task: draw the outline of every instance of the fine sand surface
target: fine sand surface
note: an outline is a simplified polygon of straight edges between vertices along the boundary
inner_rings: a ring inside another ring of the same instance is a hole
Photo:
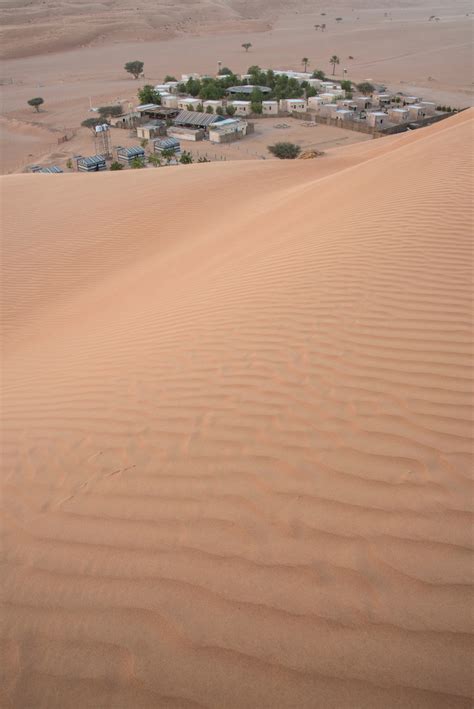
[[[20,175],[3,177],[4,231],[2,248],[3,586],[2,706],[18,709],[189,709],[466,708],[471,706],[472,489],[471,485],[472,227],[472,110],[424,130],[338,149],[315,161],[243,161],[97,175]]]
[[[0,154],[0,172],[20,172],[28,164],[58,162],[63,168],[70,155],[82,154],[87,145],[87,132],[79,128],[81,121],[90,116],[89,106],[108,105],[122,99],[125,109],[137,103],[137,89],[144,83],[158,84],[168,74],[179,77],[182,73],[197,72],[215,74],[219,62],[237,72],[246,71],[250,65],[302,70],[301,58],[308,57],[310,69],[320,68],[331,74],[330,56],[337,54],[340,59],[335,78],[341,79],[346,68],[346,77],[354,81],[369,79],[386,84],[390,90],[423,97],[442,105],[463,108],[472,104],[473,88],[472,36],[474,15],[471,0],[439,0],[434,8],[431,0],[404,0],[398,4],[385,0],[330,4],[319,3],[243,2],[221,0],[212,4],[213,11],[229,18],[218,26],[199,8],[212,6],[204,0],[194,3],[187,30],[171,31],[171,24],[161,14],[186,12],[191,3],[153,3],[154,11],[149,10],[150,0],[136,0],[138,10],[115,0],[104,5],[56,2],[47,19],[56,29],[47,30],[44,17],[50,1],[18,5],[17,0],[10,0],[16,11],[6,3],[3,11],[9,23],[15,15],[19,29],[17,35],[7,22],[2,49],[7,57],[2,65],[0,144],[7,146]],[[135,59],[144,60],[146,79],[134,82],[123,70],[124,62]],[[93,41],[83,43],[83,33],[92,25],[97,29],[99,9],[107,18],[107,32]],[[28,144],[24,137],[32,122],[52,132],[38,144]],[[26,102],[36,95],[46,100],[37,114]],[[116,34],[115,17],[124,12],[124,32]],[[72,141],[57,147],[57,137],[71,135]],[[253,44],[248,54],[240,47],[246,40]],[[328,27],[325,32],[315,30],[314,25],[324,22]],[[44,18],[37,27],[30,14]],[[153,33],[145,31],[144,23],[153,24]],[[437,22],[427,19],[434,13],[441,19]],[[243,17],[251,18],[250,24],[242,26]],[[76,11],[81,13],[81,20],[73,19]],[[161,19],[152,19],[157,12]]]

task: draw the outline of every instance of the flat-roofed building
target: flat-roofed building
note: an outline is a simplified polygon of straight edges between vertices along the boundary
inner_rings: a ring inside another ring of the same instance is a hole
[[[279,106],[278,101],[274,100],[263,100],[262,103],[262,111],[264,115],[278,115],[279,110]]]

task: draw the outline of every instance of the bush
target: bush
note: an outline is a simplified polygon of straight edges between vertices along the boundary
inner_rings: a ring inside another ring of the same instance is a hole
[[[183,151],[178,161],[182,164],[189,164],[193,163],[193,158],[191,154],[187,151]]]
[[[216,109],[216,114],[222,116],[224,115],[224,110],[222,106],[217,106]]]
[[[144,66],[144,62],[136,60],[127,62],[124,66],[125,71],[133,75],[134,78],[137,79],[143,71]]]
[[[263,113],[263,107],[261,102],[252,102],[251,105],[251,112],[258,115]]]
[[[160,94],[156,91],[152,85],[147,84],[137,91],[138,98],[141,104],[154,104],[161,105],[161,98]]]
[[[30,99],[27,103],[31,106],[34,107],[37,112],[39,112],[39,106],[43,104],[44,103],[44,99],[40,97]]]
[[[140,169],[145,167],[145,163],[144,159],[139,157],[135,157],[131,162],[130,164],[132,169]]]
[[[97,117],[94,117],[86,119],[85,120],[81,122],[81,126],[84,127],[88,128],[93,132],[91,133],[95,134],[95,127],[104,123],[104,120]]]
[[[69,158],[66,163],[66,167],[69,169],[72,169],[73,167],[73,162],[71,158]]]
[[[233,116],[236,112],[236,108],[232,105],[227,105],[226,108],[226,114],[229,116]]]
[[[103,106],[98,108],[98,112],[101,118],[116,117],[122,115],[123,110],[121,105],[111,105],[109,106]]]
[[[115,161],[111,163],[110,168],[111,171],[118,171],[123,169],[123,164],[117,161]]]
[[[171,82],[176,82],[177,80],[174,76],[168,75],[166,75],[164,79],[164,83]]]
[[[340,83],[342,91],[343,90],[347,92],[352,90],[352,83],[351,81],[346,79],[347,80],[342,80]]]
[[[373,85],[369,82],[362,82],[358,84],[357,83],[357,87],[358,91],[364,95],[368,95],[373,93],[375,89]]]
[[[324,81],[326,78],[325,73],[321,70],[315,70],[314,72],[313,70],[312,78],[317,79]]]
[[[207,163],[211,162],[207,157],[203,156],[198,158],[198,163]]]
[[[206,113],[211,114],[215,113],[214,112],[214,110],[213,106],[209,105],[206,108]]]
[[[268,150],[276,157],[283,159],[293,159],[297,158],[301,150],[300,146],[289,142],[280,142],[273,145],[268,146]]]
[[[228,75],[233,75],[233,73],[231,69],[227,67],[223,67],[219,70],[218,74],[221,76]]]

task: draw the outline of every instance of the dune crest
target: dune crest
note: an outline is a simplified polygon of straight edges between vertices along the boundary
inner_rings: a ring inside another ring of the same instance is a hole
[[[336,151],[319,161],[212,164],[104,175],[16,176],[2,178],[5,230],[2,253],[3,374],[4,642],[2,668],[6,707],[220,708],[469,707],[471,702],[472,466],[472,173],[472,110],[425,130]]]

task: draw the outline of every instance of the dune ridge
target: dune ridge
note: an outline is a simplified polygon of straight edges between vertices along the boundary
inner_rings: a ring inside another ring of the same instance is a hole
[[[4,365],[2,379],[4,610],[3,680],[6,707],[270,707],[470,707],[472,698],[470,609],[472,598],[472,150],[472,110],[427,129],[336,150],[319,161],[212,164],[104,175],[14,176],[3,177],[2,317]]]

